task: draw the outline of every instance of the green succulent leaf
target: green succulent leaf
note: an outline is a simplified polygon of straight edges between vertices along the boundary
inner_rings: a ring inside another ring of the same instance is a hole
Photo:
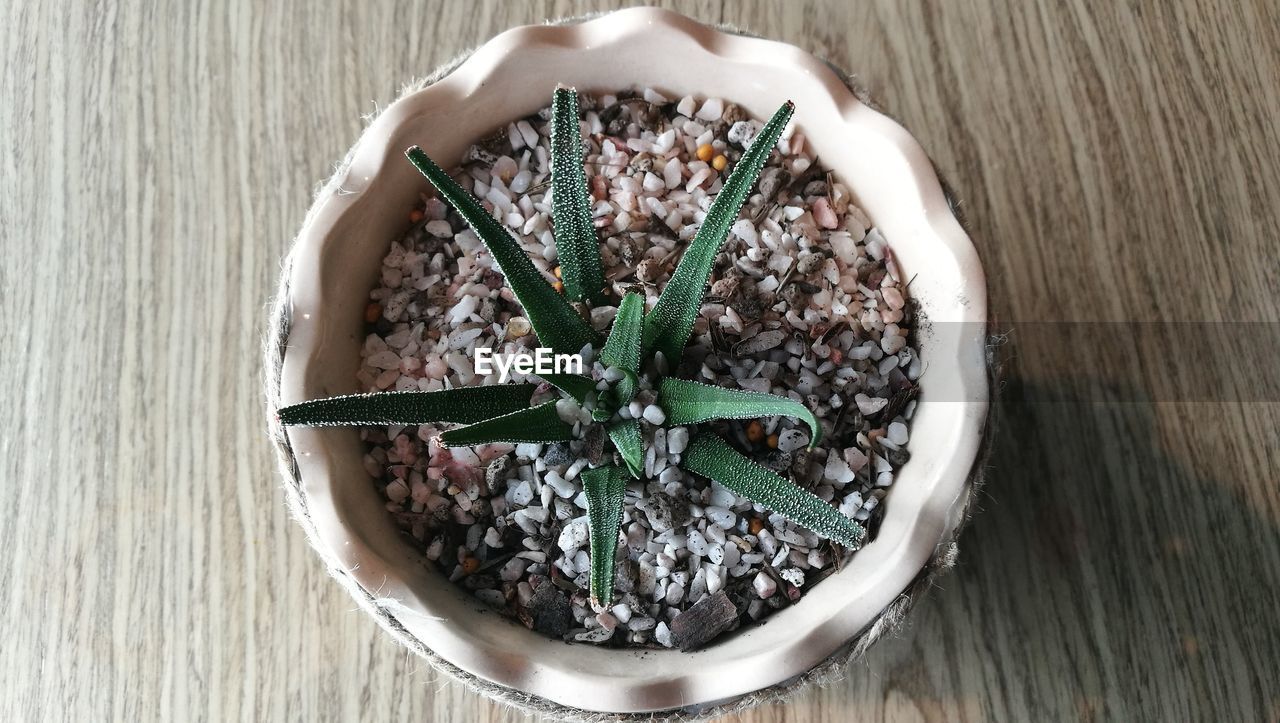
[[[644,311],[644,296],[634,292],[628,292],[622,299],[609,336],[601,353],[601,360],[605,365],[616,367],[638,374],[640,370],[641,356],[641,340]]]
[[[540,405],[444,432],[440,437],[440,443],[446,447],[470,446],[500,442],[511,443],[568,441],[574,438],[573,426],[564,422],[559,416],[556,407],[557,401],[548,401]]]
[[[646,317],[643,336],[645,352],[661,351],[674,369],[681,357],[703,299],[715,257],[729,232],[771,152],[792,114],[795,106],[788,100],[768,121],[735,166],[713,203],[695,237],[686,250],[655,306]]]
[[[566,295],[570,300],[600,302],[604,287],[599,240],[593,221],[590,198],[584,169],[582,143],[580,133],[577,92],[570,88],[557,88],[553,95],[551,126],[552,217],[554,237]]]
[[[643,438],[639,420],[633,419],[621,419],[609,425],[608,432],[610,437],[632,476],[638,479],[643,474],[645,453]]]
[[[786,479],[748,459],[715,434],[703,433],[691,442],[683,455],[681,466],[688,470],[709,478],[757,503],[818,534],[850,549],[858,549],[866,534],[863,527],[817,496],[796,486]]]
[[[629,403],[638,391],[638,375],[641,364],[641,337],[643,324],[644,298],[639,294],[630,291],[622,299],[610,333],[600,356],[601,362],[607,366],[622,370],[625,374],[603,397],[593,416],[599,421],[607,419],[621,406]]]
[[[613,596],[615,569],[615,556],[622,517],[626,483],[625,473],[621,468],[611,465],[583,471],[581,476],[587,501],[588,519],[590,538],[590,594],[593,600],[600,604],[609,604]]]
[[[480,387],[458,388],[427,392],[408,391],[347,395],[307,401],[279,409],[279,419],[285,426],[354,426],[396,424],[431,424],[444,422],[470,424],[521,410],[527,409],[536,385],[528,384],[511,384]]]
[[[542,379],[574,399],[580,404],[584,403],[588,395],[596,391],[596,382],[583,375],[554,373],[537,375]]]
[[[460,186],[416,145],[406,151],[407,157],[469,224],[494,257],[506,278],[508,284],[523,307],[540,342],[561,353],[578,353],[586,344],[599,344],[599,336],[554,288],[534,265],[522,247],[474,196]]]
[[[789,398],[763,393],[723,388],[670,377],[662,379],[657,402],[666,415],[665,425],[687,425],[718,419],[741,419],[780,415],[790,416],[804,421],[811,430],[810,449],[821,440],[821,428],[817,419],[806,406]]]

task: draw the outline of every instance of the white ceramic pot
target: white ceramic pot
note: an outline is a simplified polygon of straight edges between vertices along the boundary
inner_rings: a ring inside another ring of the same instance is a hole
[[[845,568],[807,591],[799,603],[697,651],[610,649],[549,639],[497,615],[447,581],[403,541],[362,465],[362,447],[355,429],[290,428],[287,433],[296,467],[298,501],[314,545],[332,568],[365,595],[356,596],[404,640],[417,640],[444,661],[472,676],[571,708],[611,712],[659,711],[730,700],[793,678],[840,650],[905,590],[959,521],[986,419],[988,394],[984,350],[986,307],[984,276],[975,249],[951,212],[928,157],[902,126],[858,101],[827,65],[791,45],[719,32],[671,12],[642,8],[611,13],[577,25],[519,27],[493,38],[445,78],[396,101],[372,122],[349,154],[347,167],[321,193],[304,224],[286,268],[288,330],[277,401],[284,404],[355,391],[367,298],[389,244],[407,231],[406,213],[428,184],[403,157],[404,148],[419,143],[436,159],[460,159],[469,144],[509,121],[545,106],[557,82],[591,92],[650,85],[674,97],[690,94],[723,96],[763,119],[788,98],[796,102],[795,117],[818,156],[841,177],[889,242],[929,325],[919,335],[925,370],[909,448],[912,455],[887,496],[880,532]]]

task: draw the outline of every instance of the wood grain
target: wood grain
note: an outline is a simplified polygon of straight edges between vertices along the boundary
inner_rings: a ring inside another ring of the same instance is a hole
[[[0,31],[0,244],[0,404],[10,419],[0,429],[0,463],[7,514],[0,516],[0,622],[0,717],[7,720],[362,719],[513,721],[524,719],[469,694],[396,646],[326,576],[284,509],[260,413],[259,341],[279,261],[320,180],[358,135],[362,115],[391,100],[400,84],[509,26],[612,6],[593,2],[125,2],[5,4]],[[798,44],[852,70],[919,139],[960,194],[990,275],[992,299],[1016,346],[1020,322],[1254,321],[1273,331],[1280,318],[1280,129],[1280,15],[1269,2],[932,4],[703,1],[670,5],[701,20],[728,22]],[[981,516],[962,542],[962,561],[897,638],[881,644],[840,683],[740,717],[745,721],[1121,719],[1126,720],[1280,720],[1280,451],[1276,397],[1234,403],[1096,396],[1068,403],[1051,402],[1062,379],[1014,357]],[[1269,360],[1188,358],[1172,348],[1146,368],[1149,376],[1222,374],[1248,386]],[[1110,369],[1085,355],[1078,376],[1106,381]]]

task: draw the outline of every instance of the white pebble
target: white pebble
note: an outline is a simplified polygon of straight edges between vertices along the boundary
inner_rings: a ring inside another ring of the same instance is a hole
[[[517,128],[526,145],[533,147],[538,145],[539,137],[536,131],[527,120],[522,120],[516,123]]]
[[[898,445],[902,445],[907,443],[909,436],[907,426],[901,422],[892,422],[887,429],[887,438],[892,442]]]
[[[716,98],[712,98],[705,101],[696,114],[698,119],[710,122],[719,120],[723,113],[723,100]]]
[[[776,583],[772,577],[763,572],[759,572],[753,580],[752,585],[758,597],[762,599],[766,599],[772,596],[776,591]]]
[[[499,575],[501,579],[506,582],[514,582],[520,580],[524,573],[527,566],[527,560],[518,557],[514,557],[501,567]]]
[[[585,517],[581,517],[572,521],[563,528],[558,540],[558,546],[566,552],[574,551],[588,541],[589,535],[589,527]]]
[[[692,553],[699,556],[705,555],[708,549],[708,545],[706,539],[702,533],[695,529],[690,529],[687,535],[686,542],[686,548]]]
[[[651,404],[644,409],[643,414],[643,418],[652,424],[657,425],[661,425],[665,420],[665,414],[662,409],[655,404]]]
[[[872,415],[882,410],[888,403],[888,399],[884,398],[874,398],[862,393],[855,394],[855,401],[862,414],[867,415]]]
[[[807,434],[801,430],[797,429],[789,429],[784,431],[779,434],[777,449],[783,452],[791,452],[802,448],[807,445],[809,440]]]
[[[659,622],[654,630],[654,639],[660,644],[668,648],[673,647],[674,643],[670,629],[665,622]]]
[[[427,223],[424,228],[427,233],[438,238],[449,238],[453,236],[452,228],[449,222],[445,220],[434,220]]]
[[[667,431],[667,450],[669,454],[680,454],[684,452],[687,447],[689,436],[689,430],[685,427],[676,427]]]
[[[847,463],[836,454],[835,450],[830,451],[824,470],[824,477],[837,485],[842,485],[847,484],[854,479],[854,472]]]
[[[736,514],[728,509],[716,506],[709,506],[704,509],[705,515],[709,521],[716,526],[727,530],[732,528],[736,522]]]
[[[511,503],[520,506],[528,505],[532,501],[534,494],[531,486],[528,481],[523,481],[510,490],[509,494]]]

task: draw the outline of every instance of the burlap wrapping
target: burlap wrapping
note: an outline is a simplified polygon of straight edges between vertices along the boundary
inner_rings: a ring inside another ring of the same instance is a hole
[[[975,509],[995,424],[998,367],[994,351],[1000,340],[993,336],[988,346],[988,368],[992,401],[981,448],[966,482],[968,489],[966,506],[953,535],[939,543],[930,559],[905,590],[874,619],[836,653],[803,674],[728,702],[634,715],[601,714],[568,707],[477,678],[443,659],[405,629],[389,606],[350,577],[320,546],[307,506],[295,460],[287,435],[276,419],[282,366],[290,331],[289,279],[293,252],[292,248],[283,268],[271,310],[265,346],[264,381],[269,435],[278,455],[286,503],[331,574],[372,617],[400,643],[470,689],[519,710],[574,721],[692,721],[735,712],[767,702],[782,702],[809,684],[828,685],[842,679],[849,664],[862,657],[875,641],[898,628],[906,615],[941,574],[953,566],[959,552],[956,541]],[[417,91],[446,76],[472,53],[468,49],[427,76],[402,87],[400,98]],[[349,155],[336,167],[334,175],[319,188],[309,216],[334,193],[351,160]],[[883,112],[851,76],[827,62],[860,101]],[[952,212],[968,230],[949,187],[942,183]],[[596,16],[587,15],[548,22],[554,25],[582,22]],[[720,25],[721,32],[755,36],[735,27]],[[376,114],[365,118],[367,125]]]

